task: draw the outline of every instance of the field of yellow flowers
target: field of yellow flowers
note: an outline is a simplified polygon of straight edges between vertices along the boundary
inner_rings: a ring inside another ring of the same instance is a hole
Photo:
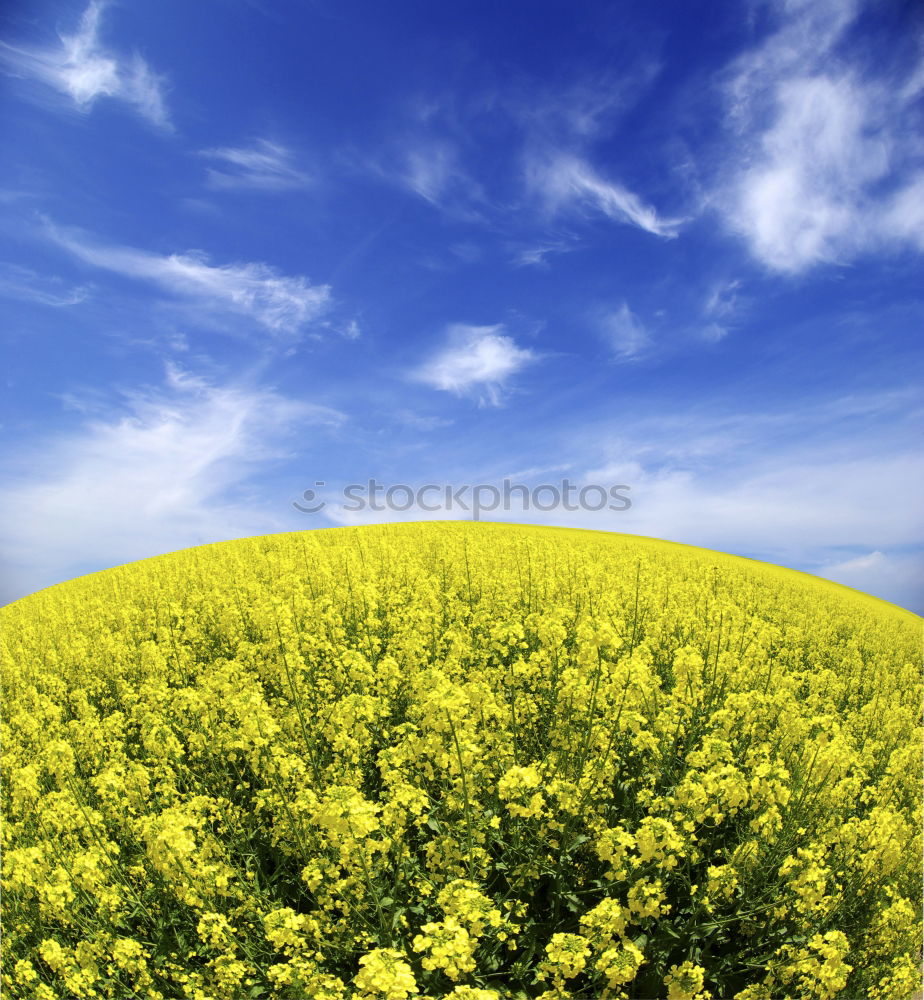
[[[921,618],[871,598],[795,572],[702,550],[624,535],[500,524],[446,522],[335,529],[261,537],[187,550],[61,584],[3,608],[3,995],[12,998],[257,998],[506,1000],[510,998],[663,998],[667,1000],[907,1000],[917,985],[921,934]]]

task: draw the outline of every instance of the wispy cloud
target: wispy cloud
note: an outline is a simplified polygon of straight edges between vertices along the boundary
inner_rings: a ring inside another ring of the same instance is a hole
[[[889,595],[887,599],[908,606],[911,610],[924,611],[924,553],[919,548],[913,552],[899,551],[887,553],[877,550],[831,563],[823,563],[813,569],[816,574],[830,580],[867,593]],[[919,601],[908,600],[905,595],[919,595]]]
[[[478,218],[478,207],[484,196],[481,186],[469,173],[462,164],[457,143],[447,138],[431,136],[412,136],[405,139],[398,152],[383,161],[377,169],[382,176],[451,216],[470,220]]]
[[[453,148],[446,142],[429,142],[409,149],[405,155],[404,167],[399,176],[406,186],[412,191],[433,204],[438,204],[457,174],[456,154]]]
[[[407,409],[399,409],[394,414],[394,420],[401,425],[422,431],[432,431],[453,425],[453,420],[436,416],[420,414]]]
[[[0,263],[0,296],[57,308],[73,306],[85,302],[91,293],[90,287],[85,285],[69,286],[59,277],[43,275],[32,269],[9,263]]]
[[[880,220],[880,228],[892,241],[911,244],[919,250],[924,251],[924,170],[920,170],[909,178],[906,182],[883,207],[883,213]]]
[[[742,309],[741,290],[742,282],[738,279],[720,281],[713,285],[704,300],[701,312],[702,323],[699,328],[699,334],[704,340],[715,343],[725,338],[733,325],[736,317]]]
[[[512,262],[515,266],[549,268],[548,258],[553,256],[570,252],[576,249],[576,240],[573,236],[566,238],[553,238],[531,243],[513,244],[508,247]]]
[[[14,75],[35,79],[53,88],[71,99],[80,111],[89,111],[100,97],[109,97],[127,104],[143,117],[159,127],[171,128],[163,94],[163,78],[154,73],[142,57],[136,53],[129,56],[117,55],[104,47],[99,38],[100,23],[105,4],[102,0],[93,0],[85,10],[75,34],[59,35],[59,44],[43,48],[19,48],[0,42],[0,56],[8,71]]]
[[[775,83],[801,71],[803,67],[829,59],[835,47],[862,7],[862,0],[772,0],[762,6],[776,23],[760,44],[736,57],[728,69],[726,87],[730,101],[730,112],[740,127],[747,128],[756,100],[773,101],[772,89]]]
[[[617,222],[636,226],[654,235],[669,238],[674,236],[682,220],[662,218],[654,208],[616,181],[605,179],[582,157],[566,153],[546,153],[533,151],[526,157],[526,180],[528,188],[543,200],[548,210],[555,213],[568,209],[597,211]]]
[[[819,3],[798,2],[778,5],[779,26],[762,45],[733,62],[725,84],[732,137],[726,161],[734,166],[720,178],[715,200],[731,228],[745,239],[754,257],[775,271],[796,273],[822,262],[846,263],[862,252],[899,246],[924,246],[924,216],[920,197],[924,183],[919,142],[920,114],[915,106],[914,87],[904,86],[895,77],[916,78],[922,67],[886,67],[881,76],[873,76],[837,48],[859,12],[859,4],[846,0],[829,0]]]
[[[654,344],[649,332],[625,301],[617,310],[603,314],[599,321],[605,340],[617,359],[625,361],[636,361],[649,351]]]
[[[191,251],[181,254],[161,255],[129,247],[98,244],[73,231],[64,231],[48,224],[48,235],[59,245],[87,264],[128,277],[153,283],[175,296],[249,317],[274,334],[296,333],[326,312],[330,304],[330,290],[328,285],[313,285],[305,277],[282,275],[264,263],[254,262],[214,265],[202,251]]]
[[[647,54],[638,51],[630,67],[622,63],[620,71],[584,72],[569,83],[547,83],[531,78],[526,86],[514,87],[499,99],[524,131],[534,138],[554,142],[582,142],[610,129],[618,118],[638,102],[661,72],[662,64]]]
[[[472,394],[478,395],[480,404],[499,405],[503,390],[511,377],[527,365],[538,360],[538,355],[530,349],[519,347],[510,336],[505,334],[503,325],[481,326],[454,324],[448,328],[447,344],[412,373],[412,378],[437,389],[461,395]]]
[[[720,281],[711,287],[704,304],[704,315],[718,319],[723,319],[734,314],[738,308],[739,296],[742,283],[738,278],[725,281]]]
[[[216,162],[218,166],[207,168],[208,181],[213,187],[227,189],[243,188],[267,191],[282,191],[311,185],[311,177],[295,164],[292,152],[284,146],[265,139],[258,139],[251,146],[215,148],[201,151],[200,155]]]
[[[347,340],[357,340],[362,336],[363,332],[362,328],[359,322],[355,317],[345,321],[342,317],[335,317],[321,320],[316,324],[318,328],[330,332]]]
[[[311,428],[316,436],[346,419],[339,411],[290,399],[272,389],[240,383],[219,385],[172,367],[161,387],[126,393],[122,404],[73,430],[7,457],[7,484],[0,494],[0,543],[9,564],[2,587],[6,600],[55,582],[65,576],[210,541],[282,529],[284,525],[264,499],[253,475],[288,455],[287,440],[294,431]]]

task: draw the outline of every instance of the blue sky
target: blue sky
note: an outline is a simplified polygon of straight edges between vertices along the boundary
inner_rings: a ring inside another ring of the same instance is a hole
[[[6,363],[0,503],[1,601],[79,574],[194,544],[268,532],[467,513],[347,511],[342,488],[374,478],[382,484],[627,484],[630,510],[504,511],[482,516],[646,534],[794,566],[924,612],[924,452],[921,448],[924,208],[924,17],[911,3],[840,0],[727,3],[467,3],[230,0],[82,3],[9,0],[0,16],[0,112],[5,150],[0,169],[0,276]],[[313,515],[292,507],[310,487],[326,505]]]

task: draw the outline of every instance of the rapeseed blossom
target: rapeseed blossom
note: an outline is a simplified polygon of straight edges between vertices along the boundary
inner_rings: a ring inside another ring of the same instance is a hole
[[[370,952],[359,960],[360,970],[355,978],[356,984],[360,991],[359,996],[380,997],[384,1000],[404,1000],[418,991],[412,970],[402,957],[402,953],[396,950],[378,948]]]
[[[3,705],[2,995],[23,1000],[359,1000],[907,1000],[919,980],[921,921],[921,619],[888,605],[810,577],[711,552],[621,535],[508,525],[435,523],[341,529],[248,539],[172,554],[61,584],[0,610]]]

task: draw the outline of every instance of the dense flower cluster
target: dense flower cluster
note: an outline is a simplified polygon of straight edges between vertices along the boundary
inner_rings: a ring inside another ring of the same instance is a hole
[[[11,998],[193,1000],[526,1000],[785,1000],[907,1000],[917,980],[921,934],[921,620],[881,602],[792,572],[699,550],[626,536],[506,525],[436,523],[344,529],[257,538],[177,553],[62,584],[3,609],[3,994]]]

